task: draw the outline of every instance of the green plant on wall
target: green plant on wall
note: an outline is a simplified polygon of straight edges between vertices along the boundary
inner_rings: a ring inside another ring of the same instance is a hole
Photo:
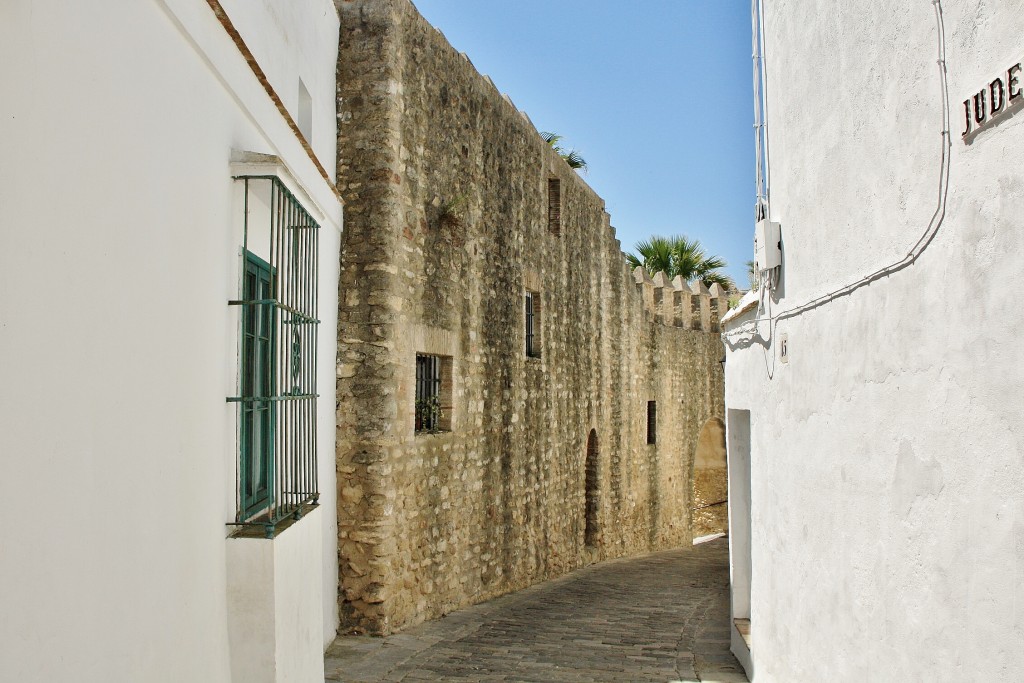
[[[541,136],[555,152],[561,156],[572,169],[587,171],[587,163],[583,157],[574,149],[565,149],[560,143],[562,136],[551,132],[542,132]]]
[[[426,398],[415,400],[415,428],[417,432],[436,432],[440,431],[440,420],[443,415],[438,395]]]
[[[449,200],[442,203],[438,208],[438,223],[443,227],[457,228],[462,226],[464,210],[467,200],[466,195],[460,194]]]

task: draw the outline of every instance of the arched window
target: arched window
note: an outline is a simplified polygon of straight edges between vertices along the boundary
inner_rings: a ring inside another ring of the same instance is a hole
[[[596,430],[592,429],[588,437],[585,470],[585,544],[589,546],[596,545],[598,537],[599,485],[598,455],[599,455]]]

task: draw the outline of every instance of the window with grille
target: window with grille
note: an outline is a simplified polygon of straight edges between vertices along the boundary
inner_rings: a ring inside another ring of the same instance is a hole
[[[533,292],[527,291],[525,295],[525,352],[527,357],[536,358],[540,358],[541,354],[540,335],[540,329],[541,299],[540,294]]]
[[[451,358],[444,356],[417,354],[416,359],[415,414],[415,431],[426,433],[446,431],[451,430]]]
[[[319,226],[280,180],[273,176],[245,176],[236,179],[244,184],[243,265],[240,299],[228,302],[241,308],[241,338],[239,354],[239,395],[227,399],[239,406],[239,451],[237,471],[236,525],[261,527],[268,538],[273,537],[278,523],[289,517],[297,518],[318,501],[316,454],[317,405],[316,370],[318,279],[317,271]]]
[[[647,401],[647,444],[656,444],[657,411],[656,401]]]

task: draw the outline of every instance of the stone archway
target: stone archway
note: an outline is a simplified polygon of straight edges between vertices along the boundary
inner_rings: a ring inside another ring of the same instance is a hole
[[[691,479],[693,488],[693,534],[694,538],[728,531],[728,478],[724,421],[718,418],[711,418],[703,426],[699,434],[693,462],[693,467]]]

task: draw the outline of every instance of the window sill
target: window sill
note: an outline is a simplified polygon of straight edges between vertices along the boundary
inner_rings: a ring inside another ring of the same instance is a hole
[[[415,431],[414,434],[417,437],[422,437],[441,436],[453,434],[452,430],[423,430]]]
[[[231,525],[238,527],[227,537],[232,538],[240,538],[272,540],[289,528],[303,519],[312,511],[319,507],[319,503],[307,503],[300,506],[298,510],[300,516],[290,515],[275,524],[262,523],[257,517],[241,525]]]

